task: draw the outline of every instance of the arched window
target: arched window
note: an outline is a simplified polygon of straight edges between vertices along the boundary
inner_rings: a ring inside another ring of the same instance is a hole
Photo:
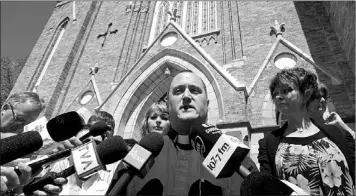
[[[46,61],[45,59],[45,64],[42,70],[40,75],[37,80],[32,90],[33,92],[37,92],[43,78],[55,52],[65,32],[67,26],[68,26],[69,19],[68,17],[62,21],[59,25],[55,33],[55,41],[49,44],[53,44],[50,48],[48,52],[49,52],[49,56],[48,54]]]

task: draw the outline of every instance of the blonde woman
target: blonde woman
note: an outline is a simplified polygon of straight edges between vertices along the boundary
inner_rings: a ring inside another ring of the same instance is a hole
[[[159,133],[163,135],[166,135],[170,129],[169,115],[168,112],[166,104],[163,102],[154,102],[149,108],[146,113],[145,118],[142,123],[141,131],[143,137],[147,134],[151,132],[155,132]]]

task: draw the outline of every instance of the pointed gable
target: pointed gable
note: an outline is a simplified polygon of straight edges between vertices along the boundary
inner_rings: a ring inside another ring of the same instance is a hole
[[[146,111],[151,104],[168,91],[169,85],[173,77],[182,70],[187,69],[191,70],[202,78],[207,87],[208,98],[210,101],[208,117],[209,122],[215,124],[221,121],[231,120],[236,120],[236,113],[240,113],[241,119],[246,120],[246,111],[238,111],[235,113],[227,113],[226,107],[230,107],[237,104],[233,101],[232,97],[242,99],[238,104],[245,106],[245,87],[237,82],[234,78],[219,65],[188,35],[177,25],[171,21],[134,64],[127,73],[116,85],[111,93],[103,102],[103,104],[99,107],[113,114],[118,126],[117,134],[127,137],[139,138],[139,127]],[[168,68],[169,74],[165,73]]]

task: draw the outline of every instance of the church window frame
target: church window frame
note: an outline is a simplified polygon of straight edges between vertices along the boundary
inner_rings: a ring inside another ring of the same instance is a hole
[[[78,101],[80,105],[86,105],[92,100],[95,95],[93,91],[92,90],[88,90],[81,94],[79,101],[78,99]]]
[[[41,71],[39,76],[36,81],[32,89],[32,92],[37,92],[40,85],[45,75],[54,55],[63,37],[67,27],[68,27],[69,21],[69,17],[67,17],[61,21],[56,30],[54,34],[55,38],[55,41],[49,44],[53,44],[51,48],[45,53],[49,54],[46,59],[45,62],[44,66]]]

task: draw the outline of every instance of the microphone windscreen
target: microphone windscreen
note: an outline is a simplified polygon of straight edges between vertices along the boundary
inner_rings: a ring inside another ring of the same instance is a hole
[[[199,179],[193,183],[190,188],[189,191],[188,195],[223,195],[223,192],[222,187],[218,186],[213,184],[207,180],[203,180]]]
[[[163,195],[163,186],[161,182],[157,178],[153,178],[155,179],[152,179],[145,184],[140,191],[137,192],[137,195]]]
[[[49,120],[46,126],[49,134],[53,140],[57,142],[65,140],[71,138],[71,137],[76,135],[79,131],[83,129],[84,125],[85,124],[83,119],[77,112],[73,111],[65,113],[64,113],[53,118],[53,119]]]
[[[259,172],[253,172],[244,179],[241,185],[240,194],[243,195],[291,195],[291,193],[295,191],[277,178],[271,175],[265,173]]]
[[[31,132],[26,132],[6,138],[1,140],[0,144],[1,165],[12,161],[34,152],[38,150],[42,147],[43,143],[42,137],[41,136],[39,132],[35,131],[29,131]]]
[[[104,165],[110,164],[115,162],[125,157],[128,152],[128,148],[122,137],[118,136],[112,136],[101,142],[96,148],[99,158]]]
[[[164,142],[163,138],[161,134],[154,132],[150,132],[152,133],[149,133],[142,138],[139,143],[140,146],[151,152],[154,157],[157,157],[162,149],[164,144]]]
[[[106,132],[106,131],[111,129],[107,124],[105,121],[99,121],[95,122],[91,127],[90,125],[89,131],[90,135],[95,137],[96,136],[102,135],[102,134]]]

